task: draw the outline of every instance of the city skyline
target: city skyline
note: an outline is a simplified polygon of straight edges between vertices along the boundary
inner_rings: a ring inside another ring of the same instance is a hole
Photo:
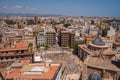
[[[14,13],[30,14],[47,14],[56,15],[73,16],[101,16],[116,17],[120,17],[120,7],[119,9],[120,1],[118,0],[92,0],[94,1],[86,0],[58,0],[60,1],[56,0],[1,0],[0,3],[0,13],[11,13],[16,14]]]

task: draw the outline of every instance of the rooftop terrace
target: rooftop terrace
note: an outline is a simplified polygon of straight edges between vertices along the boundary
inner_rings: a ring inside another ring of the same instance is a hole
[[[13,78],[22,79],[49,79],[49,80],[53,79],[54,75],[55,75],[58,68],[59,68],[60,64],[56,64],[50,63],[49,67],[48,65],[47,67],[47,63],[44,62],[40,63],[30,63],[30,60],[28,59],[22,59],[18,61],[17,64],[20,64],[17,66],[13,65],[16,64],[16,62],[12,64],[12,65],[8,71],[7,76],[6,74],[6,79],[15,79]]]

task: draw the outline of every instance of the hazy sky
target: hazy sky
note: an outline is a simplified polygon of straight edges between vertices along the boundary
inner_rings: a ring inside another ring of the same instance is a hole
[[[71,16],[107,16],[120,17],[120,0],[0,0],[0,13],[26,13],[43,14],[55,14]]]

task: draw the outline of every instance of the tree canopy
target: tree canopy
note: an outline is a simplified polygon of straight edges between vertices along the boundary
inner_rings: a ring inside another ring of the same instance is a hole
[[[16,23],[16,22],[12,20],[5,20],[6,24],[11,25],[17,24]]]
[[[63,25],[65,28],[69,28],[67,27],[72,25],[68,23]]]
[[[46,50],[50,47],[47,45],[43,46],[45,47],[45,51]]]
[[[72,47],[74,49],[74,53],[77,54],[78,52],[78,43],[74,43]]]

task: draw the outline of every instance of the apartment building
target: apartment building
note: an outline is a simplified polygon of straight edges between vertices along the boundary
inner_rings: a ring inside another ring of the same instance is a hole
[[[75,34],[69,31],[65,31],[67,30],[63,31],[60,31],[59,38],[59,42],[60,46],[65,47],[70,47],[71,48],[74,43],[75,38]]]
[[[120,49],[120,30],[116,32],[115,37],[115,41],[113,43],[113,48],[116,49]]]
[[[54,29],[46,31],[46,43],[48,46],[52,46],[56,44],[56,33]]]
[[[36,45],[42,46],[46,45],[46,36],[44,32],[39,32],[36,37]]]
[[[61,79],[62,77],[62,71],[61,69],[62,65],[58,63],[49,63],[49,61],[38,63],[30,63],[32,62],[28,59],[20,59],[11,64],[11,66],[6,73],[3,78],[6,80],[12,80],[16,79],[19,80],[17,79],[22,80],[20,79],[29,80],[27,79],[34,80],[63,80]]]
[[[12,41],[4,43],[0,48],[0,68],[4,68],[10,66],[10,65],[15,59],[24,58],[31,58],[32,60],[33,54],[32,49],[32,45],[30,48],[28,41],[24,40],[19,40],[21,41]]]

